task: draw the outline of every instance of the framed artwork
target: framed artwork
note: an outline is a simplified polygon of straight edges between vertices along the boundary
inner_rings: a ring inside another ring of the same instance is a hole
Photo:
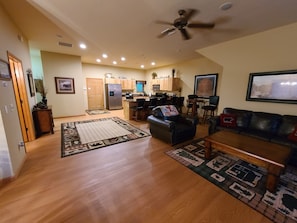
[[[200,98],[208,98],[211,96],[216,96],[217,84],[218,73],[216,73],[214,74],[197,75],[195,76],[194,89],[194,94],[198,96]]]
[[[27,72],[28,81],[30,90],[30,93],[31,97],[35,96],[34,82],[32,73],[30,69],[28,69]]]
[[[247,101],[252,101],[271,102],[282,103],[297,104],[297,70],[289,70],[287,71],[264,72],[258,73],[250,73],[246,98]]]
[[[74,78],[57,77],[55,77],[56,93],[59,94],[75,94]]]
[[[9,68],[9,64],[3,60],[0,59],[0,79],[5,79],[10,80],[11,78],[10,70]]]

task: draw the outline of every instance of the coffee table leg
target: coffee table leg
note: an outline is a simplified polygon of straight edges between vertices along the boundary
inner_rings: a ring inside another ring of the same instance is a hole
[[[211,143],[207,141],[205,141],[205,157],[206,159],[210,159],[211,157],[212,148],[211,147]]]
[[[267,176],[266,189],[269,191],[273,193],[276,191],[277,185],[279,181],[279,177],[276,176],[270,173],[269,172]]]
[[[280,175],[283,170],[284,169],[273,165],[270,165],[268,168],[267,178],[266,185],[266,189],[273,193],[274,192],[276,191],[280,176]]]

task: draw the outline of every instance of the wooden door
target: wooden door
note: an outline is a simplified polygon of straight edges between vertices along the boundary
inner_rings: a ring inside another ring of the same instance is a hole
[[[100,109],[104,109],[104,90],[103,79],[95,78],[88,78],[86,79],[87,85],[87,92],[88,104],[88,108],[89,110]]]
[[[29,105],[25,82],[22,65],[21,61],[19,60],[11,54],[8,53],[8,59],[9,61],[12,78],[17,108],[21,129],[24,142],[26,142],[31,141],[35,139],[35,136],[33,124],[31,113]]]

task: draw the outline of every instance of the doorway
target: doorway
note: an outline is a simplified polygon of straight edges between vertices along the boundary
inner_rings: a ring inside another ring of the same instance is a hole
[[[104,109],[104,96],[103,83],[103,79],[97,78],[86,78],[87,90],[88,106],[88,110]]]
[[[35,138],[35,132],[33,126],[32,118],[29,106],[28,98],[24,76],[22,65],[21,61],[14,56],[12,54],[8,53],[8,60],[9,62],[12,79],[14,91],[19,119],[22,133],[23,139],[24,142],[33,141]]]

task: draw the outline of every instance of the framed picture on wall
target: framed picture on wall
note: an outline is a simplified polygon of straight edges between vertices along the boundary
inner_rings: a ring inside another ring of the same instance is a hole
[[[282,103],[297,104],[297,70],[289,70],[287,71],[261,72],[259,73],[250,73],[247,92],[246,99],[248,101],[274,102],[278,103]]]
[[[0,79],[5,79],[10,80],[11,78],[10,70],[9,68],[9,64],[6,62],[0,59]]]
[[[57,77],[55,77],[56,93],[59,94],[75,94],[74,78]]]
[[[194,94],[201,98],[208,98],[211,96],[216,96],[217,84],[218,73],[216,73],[214,74],[197,75],[195,76],[194,89]]]
[[[28,81],[29,85],[30,93],[31,97],[35,96],[34,82],[32,73],[31,69],[28,69],[27,72]]]

